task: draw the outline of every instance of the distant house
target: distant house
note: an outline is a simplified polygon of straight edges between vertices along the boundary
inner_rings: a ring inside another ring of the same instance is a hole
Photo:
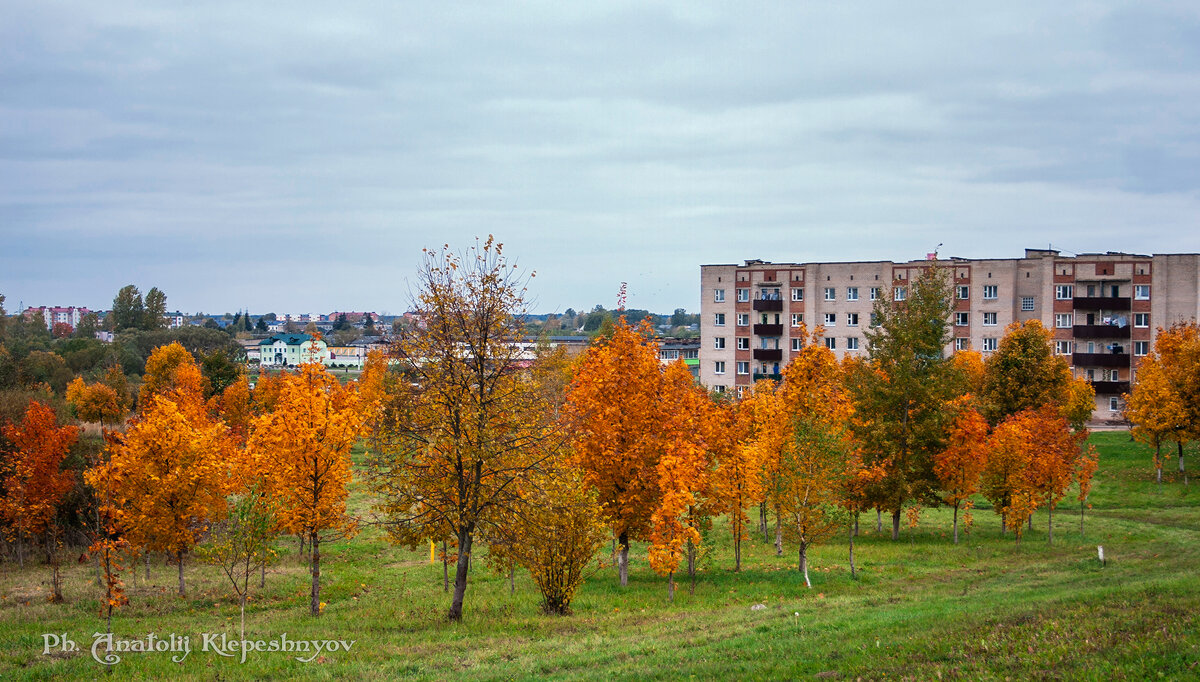
[[[685,364],[694,377],[698,377],[699,367],[699,359],[700,339],[663,338],[658,340],[660,361],[664,365],[671,364],[682,358]]]
[[[39,307],[29,307],[24,312],[25,319],[29,319],[36,313],[40,312],[48,329],[53,329],[55,324],[68,324],[73,331],[78,326],[82,318],[91,311],[85,307],[67,306],[69,307],[56,306],[50,307],[43,306]]]
[[[258,342],[260,364],[265,367],[292,366],[314,361],[329,365],[329,355],[326,342],[304,333],[280,333]]]
[[[174,312],[169,312],[164,315],[164,320],[168,328],[175,329],[184,326],[185,316],[182,312],[176,311]]]

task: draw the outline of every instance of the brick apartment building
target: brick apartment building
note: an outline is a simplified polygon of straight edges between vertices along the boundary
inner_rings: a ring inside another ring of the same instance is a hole
[[[1120,394],[1127,392],[1138,358],[1151,350],[1157,328],[1200,317],[1200,254],[1158,254],[1151,256],[1120,253],[1062,255],[1056,250],[1027,249],[1023,259],[945,259],[937,263],[951,271],[955,297],[948,351],[971,348],[987,354],[994,350],[1010,322],[1037,319],[1054,332],[1055,352],[1066,358],[1075,375],[1091,380],[1097,392],[1097,419],[1109,419],[1121,410]],[[774,263],[749,259],[742,265],[701,265],[701,315],[700,382],[717,390],[742,392],[758,378],[778,378],[791,353],[800,348],[799,326],[825,327],[825,343],[839,355],[867,353],[866,336],[874,301],[886,292],[900,299],[907,294],[907,284],[931,263],[927,260],[817,263]]]

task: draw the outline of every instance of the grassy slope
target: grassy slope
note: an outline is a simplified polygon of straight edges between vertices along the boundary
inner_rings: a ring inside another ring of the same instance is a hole
[[[1103,455],[1084,537],[1079,536],[1078,504],[1071,497],[1055,518],[1055,545],[1046,546],[1044,512],[1020,546],[999,536],[997,518],[987,509],[976,510],[976,527],[959,547],[949,542],[949,512],[927,510],[919,527],[896,542],[876,534],[865,516],[858,544],[859,581],[850,580],[843,538],[812,551],[814,589],[805,590],[791,552],[779,559],[761,538],[744,551],[747,570],[732,574],[727,528],[720,524],[711,537],[719,544],[702,572],[694,596],[683,583],[674,605],[665,604],[665,584],[646,565],[644,547],[635,547],[630,586],[621,591],[608,571],[586,583],[567,618],[540,616],[536,591],[527,577],[518,576],[516,594],[481,562],[472,572],[464,623],[452,626],[442,619],[449,597],[441,591],[441,565],[429,566],[427,552],[390,547],[376,529],[326,547],[323,576],[326,613],[318,620],[306,616],[306,568],[295,560],[295,548],[268,574],[268,587],[247,612],[249,638],[357,639],[354,649],[307,665],[277,653],[255,653],[246,665],[195,650],[181,666],[164,654],[128,654],[116,670],[120,677],[225,678],[293,677],[386,679],[404,675],[425,679],[557,677],[704,678],[854,677],[876,678],[1094,678],[1200,677],[1200,582],[1200,492],[1169,477],[1161,491],[1154,485],[1148,452],[1120,432],[1094,435]],[[102,670],[87,654],[43,656],[41,632],[66,632],[86,648],[97,628],[97,589],[88,583],[89,566],[70,566],[64,606],[44,603],[45,568],[4,565],[0,574],[0,678],[92,677]],[[158,562],[149,586],[139,577],[129,606],[114,619],[118,636],[141,637],[150,632],[190,634],[197,648],[201,632],[237,632],[237,610],[214,568],[189,568],[190,599],[174,597],[174,570]],[[356,492],[351,505],[365,511],[370,500]],[[1099,566],[1095,545],[1103,543],[1109,564]]]

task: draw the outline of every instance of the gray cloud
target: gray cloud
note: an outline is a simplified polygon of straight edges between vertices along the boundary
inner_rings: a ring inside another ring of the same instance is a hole
[[[1047,241],[1068,250],[1198,251],[1200,12],[1186,3],[1012,3],[984,8],[927,3],[717,5],[683,2],[466,4],[380,3],[57,3],[9,1],[0,35],[0,288],[13,301],[104,306],[125,282],[159,286],[184,310],[322,311],[350,307],[400,312],[422,246],[463,245],[491,231],[537,276],[532,287],[539,311],[613,303],[620,280],[630,282],[630,305],[654,309],[697,308],[697,264],[757,257],[779,260],[916,258],[941,241],[954,256],[1012,256]]]

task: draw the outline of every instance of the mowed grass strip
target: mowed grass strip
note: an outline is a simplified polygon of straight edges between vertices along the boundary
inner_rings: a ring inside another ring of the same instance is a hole
[[[708,538],[712,544],[691,595],[687,575],[681,575],[675,604],[667,604],[665,580],[648,569],[645,545],[634,546],[630,586],[620,589],[614,571],[602,570],[582,588],[567,618],[541,615],[537,590],[527,576],[519,573],[511,595],[507,576],[491,570],[483,556],[472,569],[463,624],[446,623],[441,564],[429,565],[428,546],[412,551],[392,546],[379,528],[366,525],[357,537],[323,546],[323,616],[307,616],[307,569],[293,540],[279,542],[281,556],[247,610],[248,639],[355,640],[354,646],[304,663],[282,653],[253,653],[247,663],[198,650],[202,633],[237,634],[237,608],[216,568],[195,564],[186,568],[190,597],[174,597],[174,569],[156,557],[147,583],[140,564],[125,574],[132,603],[113,618],[117,637],[190,635],[194,651],[180,664],[164,653],[127,654],[113,670],[118,679],[344,679],[527,679],[809,678],[816,679],[1175,679],[1200,677],[1200,583],[1200,499],[1170,467],[1163,486],[1155,485],[1150,451],[1121,432],[1094,434],[1102,464],[1080,536],[1078,502],[1070,495],[1054,515],[1054,545],[1046,544],[1047,514],[1039,511],[1020,545],[999,533],[999,520],[980,499],[972,530],[957,547],[950,539],[950,513],[926,509],[919,525],[892,542],[889,527],[876,534],[874,516],[863,515],[856,547],[859,579],[850,579],[845,536],[810,551],[814,589],[805,589],[791,545],[777,558],[772,543],[757,535],[743,551],[744,571],[734,574],[728,527],[720,518]],[[7,562],[0,573],[0,677],[7,679],[93,678],[104,671],[87,652],[93,633],[102,630],[94,568],[74,563],[66,570],[65,605],[45,603],[47,568],[32,563],[21,569]],[[67,633],[83,651],[43,653],[43,633]],[[371,497],[359,486],[351,496],[351,509],[368,518]],[[1104,545],[1107,565],[1097,560],[1097,545]]]

